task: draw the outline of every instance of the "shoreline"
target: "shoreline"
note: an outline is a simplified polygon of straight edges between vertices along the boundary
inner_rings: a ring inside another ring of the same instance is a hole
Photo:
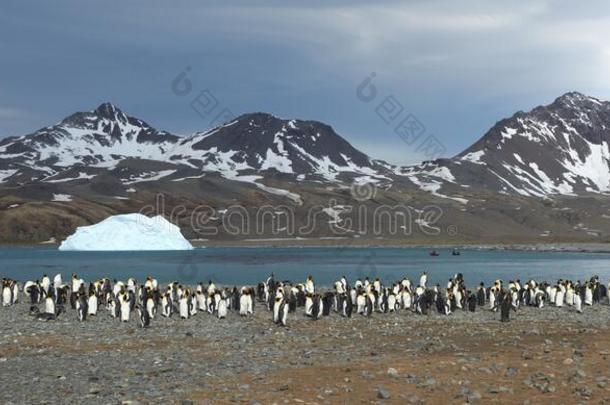
[[[447,243],[432,244],[420,243],[409,244],[399,243],[373,243],[361,243],[350,243],[354,240],[301,240],[297,241],[293,240],[259,239],[261,240],[235,241],[190,241],[195,248],[316,248],[369,249],[416,249],[447,250],[455,249],[460,250],[536,252],[593,253],[610,253],[610,243],[583,243],[579,242],[545,243],[513,243],[507,244]],[[60,244],[42,243],[1,243],[0,248],[57,248]]]

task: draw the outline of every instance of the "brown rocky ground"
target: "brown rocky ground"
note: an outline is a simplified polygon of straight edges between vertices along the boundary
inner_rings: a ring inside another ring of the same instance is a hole
[[[271,323],[269,313],[258,306],[253,317],[241,318],[232,313],[224,321],[201,313],[186,321],[175,318],[154,320],[150,329],[140,330],[135,319],[125,325],[112,319],[104,312],[84,323],[78,323],[72,310],[57,322],[34,321],[28,316],[26,303],[0,310],[3,327],[0,343],[0,400],[5,403],[73,403],[95,401],[103,403],[146,403],[164,401],[172,403],[311,403],[324,404],[347,403],[548,403],[560,401],[606,403],[610,389],[610,305],[588,307],[581,316],[569,308],[521,309],[508,324],[499,322],[497,314],[481,310],[474,313],[458,312],[448,317],[437,315],[419,316],[407,311],[396,314],[375,314],[370,320],[359,316],[346,320],[335,314],[314,322],[304,317],[300,311],[289,319],[289,328],[277,327]]]

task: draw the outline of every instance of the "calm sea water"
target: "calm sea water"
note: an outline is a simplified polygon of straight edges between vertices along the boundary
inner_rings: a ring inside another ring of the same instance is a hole
[[[429,249],[405,248],[207,248],[184,252],[61,252],[50,247],[13,248],[0,247],[0,276],[13,278],[22,281],[39,278],[45,273],[51,276],[61,272],[66,281],[74,271],[87,280],[105,277],[120,279],[131,277],[142,280],[148,275],[153,275],[161,282],[177,281],[190,284],[211,280],[224,285],[254,284],[264,279],[273,271],[277,279],[303,281],[310,273],[319,285],[328,285],[344,274],[351,282],[359,277],[380,277],[387,283],[406,276],[416,281],[423,270],[428,271],[430,281],[443,283],[455,273],[461,272],[470,286],[483,280],[486,284],[498,278],[505,280],[520,278],[554,281],[559,278],[584,279],[597,273],[605,284],[610,278],[610,254],[597,254],[550,252],[521,252],[464,250],[461,256],[452,256],[450,250],[440,250],[440,257],[429,257]]]

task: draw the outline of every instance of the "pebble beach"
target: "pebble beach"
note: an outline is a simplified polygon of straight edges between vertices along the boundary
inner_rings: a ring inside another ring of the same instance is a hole
[[[314,321],[305,316],[301,308],[289,316],[288,327],[273,325],[270,313],[259,303],[251,316],[243,318],[232,312],[223,320],[202,312],[187,320],[156,317],[148,329],[141,329],[136,315],[127,324],[111,318],[105,309],[83,322],[79,322],[75,311],[69,309],[55,321],[39,321],[29,315],[29,304],[21,302],[13,306],[0,308],[0,387],[0,403],[81,403],[94,401],[105,404],[176,403],[244,403],[248,404],[289,403],[329,404],[340,403],[536,403],[555,401],[603,403],[610,393],[610,307],[605,301],[578,314],[570,307],[519,308],[508,323],[500,322],[500,315],[480,306],[475,313],[460,310],[447,317],[431,311],[428,315],[418,315],[406,310],[389,314],[374,313],[370,318],[357,315],[348,320],[335,313]]]

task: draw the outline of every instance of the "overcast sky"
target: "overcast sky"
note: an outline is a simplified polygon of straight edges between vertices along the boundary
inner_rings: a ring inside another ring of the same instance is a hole
[[[367,154],[396,163],[412,163],[421,158],[416,144],[408,145],[393,132],[396,124],[410,113],[425,126],[426,135],[434,135],[445,145],[448,157],[469,146],[497,121],[517,111],[548,103],[565,92],[576,90],[604,99],[610,99],[610,1],[536,1],[510,2],[466,1],[268,1],[47,1],[3,0],[0,5],[0,136],[22,135],[57,122],[73,112],[92,109],[105,100],[158,128],[183,135],[208,128],[218,112],[229,111],[235,115],[256,111],[270,112],[281,117],[322,120]],[[188,104],[207,88],[219,103],[211,114],[201,117]],[[172,91],[172,80],[186,69],[192,88],[187,92]],[[357,96],[358,85],[373,72],[374,98]],[[376,115],[377,106],[391,95],[398,114]]]

